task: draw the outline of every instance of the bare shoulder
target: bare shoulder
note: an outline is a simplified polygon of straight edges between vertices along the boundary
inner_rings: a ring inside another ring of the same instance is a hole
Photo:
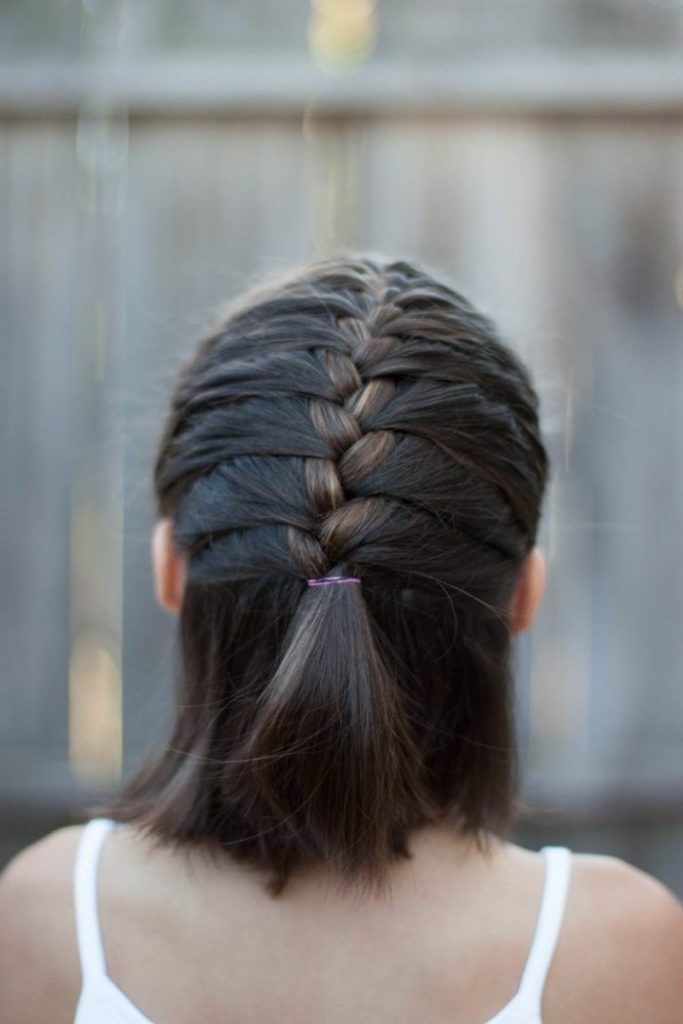
[[[630,1024],[647,1020],[649,1024],[675,1024],[683,1018],[683,904],[665,885],[647,873],[616,857],[590,854],[574,854],[566,914],[555,958],[549,975],[547,996],[549,1005],[574,1007],[566,1019],[581,1019],[584,1024]]]
[[[0,990],[3,994],[3,1024],[40,1024],[44,1021],[59,1024],[73,1021],[80,983],[80,970],[77,953],[72,888],[73,867],[82,826],[71,826],[53,832],[16,855],[0,875]]]

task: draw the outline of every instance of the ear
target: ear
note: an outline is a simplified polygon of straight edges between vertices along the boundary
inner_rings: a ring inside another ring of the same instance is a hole
[[[511,600],[509,618],[510,631],[514,634],[522,632],[530,628],[534,620],[539,603],[545,587],[547,573],[545,556],[539,547],[534,547],[528,554],[522,564],[515,589]]]
[[[157,522],[153,532],[152,543],[152,556],[156,598],[161,607],[170,612],[177,613],[181,609],[185,577],[185,558],[174,546],[172,535],[172,519],[164,518]]]

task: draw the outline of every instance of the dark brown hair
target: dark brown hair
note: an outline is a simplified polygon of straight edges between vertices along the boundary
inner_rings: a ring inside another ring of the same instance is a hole
[[[549,464],[539,431],[537,396],[525,368],[480,313],[462,295],[410,263],[360,257],[323,259],[247,297],[201,345],[182,373],[158,454],[155,476],[159,515],[172,518],[175,546],[187,556],[187,576],[179,622],[181,680],[175,726],[167,747],[139,772],[110,811],[116,819],[135,823],[162,841],[215,847],[267,871],[271,893],[281,892],[293,868],[307,859],[324,860],[339,881],[381,891],[393,858],[408,855],[407,834],[422,824],[447,818],[484,848],[490,834],[505,834],[514,819],[517,778],[507,610],[521,563],[535,541]],[[362,583],[309,587],[308,578],[356,574]]]

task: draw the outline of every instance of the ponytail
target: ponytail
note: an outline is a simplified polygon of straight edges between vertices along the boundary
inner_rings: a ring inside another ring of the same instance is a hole
[[[430,805],[420,777],[420,760],[393,667],[376,639],[376,625],[371,621],[360,584],[307,587],[286,635],[280,663],[265,689],[243,750],[242,785],[253,787],[253,799],[268,816],[284,824],[297,846],[307,848],[311,855],[322,855],[335,869],[338,877],[382,888],[386,868],[397,851],[397,839],[416,821],[430,815]]]

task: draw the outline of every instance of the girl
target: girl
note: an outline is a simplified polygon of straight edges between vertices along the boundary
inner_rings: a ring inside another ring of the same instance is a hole
[[[247,297],[199,348],[178,382],[154,471],[159,517],[152,544],[158,600],[178,618],[181,676],[175,727],[168,743],[99,818],[54,833],[15,859],[0,884],[0,984],[3,1024],[454,1024],[670,1024],[683,1021],[683,907],[655,880],[615,858],[577,854],[556,845],[535,853],[510,842],[517,788],[509,638],[532,625],[546,573],[536,539],[548,469],[532,380],[492,326],[463,296],[409,263],[360,258],[323,260]]]

